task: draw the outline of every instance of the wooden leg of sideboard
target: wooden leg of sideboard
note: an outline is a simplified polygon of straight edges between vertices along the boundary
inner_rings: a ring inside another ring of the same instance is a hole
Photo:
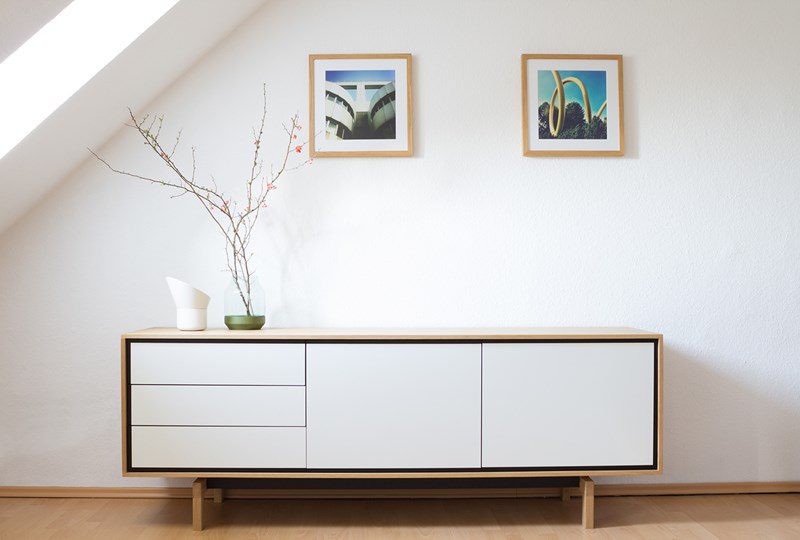
[[[223,489],[221,488],[215,488],[213,489],[212,490],[213,498],[213,502],[216,503],[222,503],[223,501]]]
[[[562,502],[569,502],[570,500],[570,493],[569,488],[562,488],[561,491],[561,498]]]
[[[200,531],[203,529],[203,499],[206,488],[206,479],[198,478],[193,481],[192,488],[192,516],[193,530]]]
[[[582,499],[582,524],[585,529],[594,529],[594,481],[589,477],[581,477],[580,482],[580,488]]]

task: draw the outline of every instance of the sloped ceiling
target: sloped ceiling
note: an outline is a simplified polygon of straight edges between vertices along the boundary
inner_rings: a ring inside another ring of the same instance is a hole
[[[6,58],[69,4],[73,0],[0,0],[0,41],[0,63]]]
[[[88,157],[87,148],[100,146],[118,130],[126,119],[127,106],[136,111],[144,107],[226,36],[264,4],[267,0],[238,0],[231,2],[216,0],[182,0],[43,122],[0,161],[0,233],[4,231],[31,208],[44,195]],[[57,13],[52,13],[41,20],[42,25]],[[0,26],[4,33],[6,24],[4,19]]]

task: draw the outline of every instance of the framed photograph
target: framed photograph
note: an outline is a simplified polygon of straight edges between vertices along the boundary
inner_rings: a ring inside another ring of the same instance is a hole
[[[311,138],[310,145],[310,157],[412,156],[412,133],[411,54],[320,54],[309,56],[309,102]]]
[[[620,156],[624,155],[623,126],[623,71],[621,55],[548,55],[526,54],[522,57],[523,139],[523,155],[528,156]]]

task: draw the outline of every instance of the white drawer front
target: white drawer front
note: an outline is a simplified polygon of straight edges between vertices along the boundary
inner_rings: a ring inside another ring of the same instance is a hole
[[[299,386],[183,386],[131,385],[131,425],[222,426],[305,426],[305,387]]]
[[[574,467],[585,469],[594,466],[651,466],[654,459],[654,400],[655,396],[654,343],[567,343],[483,344],[483,467]]]
[[[479,344],[308,344],[308,463],[312,468],[467,468],[480,466],[480,389],[481,349]]]
[[[132,467],[139,468],[305,468],[305,427],[274,427],[264,428],[242,427],[161,427],[140,426],[131,428]]]
[[[131,343],[131,384],[195,384],[286,385],[305,385],[305,344],[257,343]]]

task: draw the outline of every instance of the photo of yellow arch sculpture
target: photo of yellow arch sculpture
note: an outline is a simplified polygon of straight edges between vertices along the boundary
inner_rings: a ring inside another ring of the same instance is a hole
[[[551,69],[537,69],[537,91],[539,134],[539,139],[582,140],[607,140],[607,124],[603,116],[607,107],[607,88],[606,71],[601,69],[587,70]]]
[[[522,131],[523,155],[542,157],[571,156],[624,156],[623,95],[622,55],[614,54],[521,54],[522,80]]]
[[[556,83],[556,87],[550,100],[549,115],[549,129],[552,136],[557,138],[561,129],[565,115],[565,99],[566,101],[564,86],[567,83],[572,83],[578,86],[581,91],[584,104],[584,109],[586,122],[589,123],[593,119],[590,100],[586,87],[578,77],[567,77],[562,80],[559,72],[555,70],[551,70]],[[555,102],[558,97],[559,103],[558,111],[559,109],[558,119],[554,126],[554,117]],[[598,111],[596,116],[600,117],[606,109],[607,104],[607,100],[605,100]]]

